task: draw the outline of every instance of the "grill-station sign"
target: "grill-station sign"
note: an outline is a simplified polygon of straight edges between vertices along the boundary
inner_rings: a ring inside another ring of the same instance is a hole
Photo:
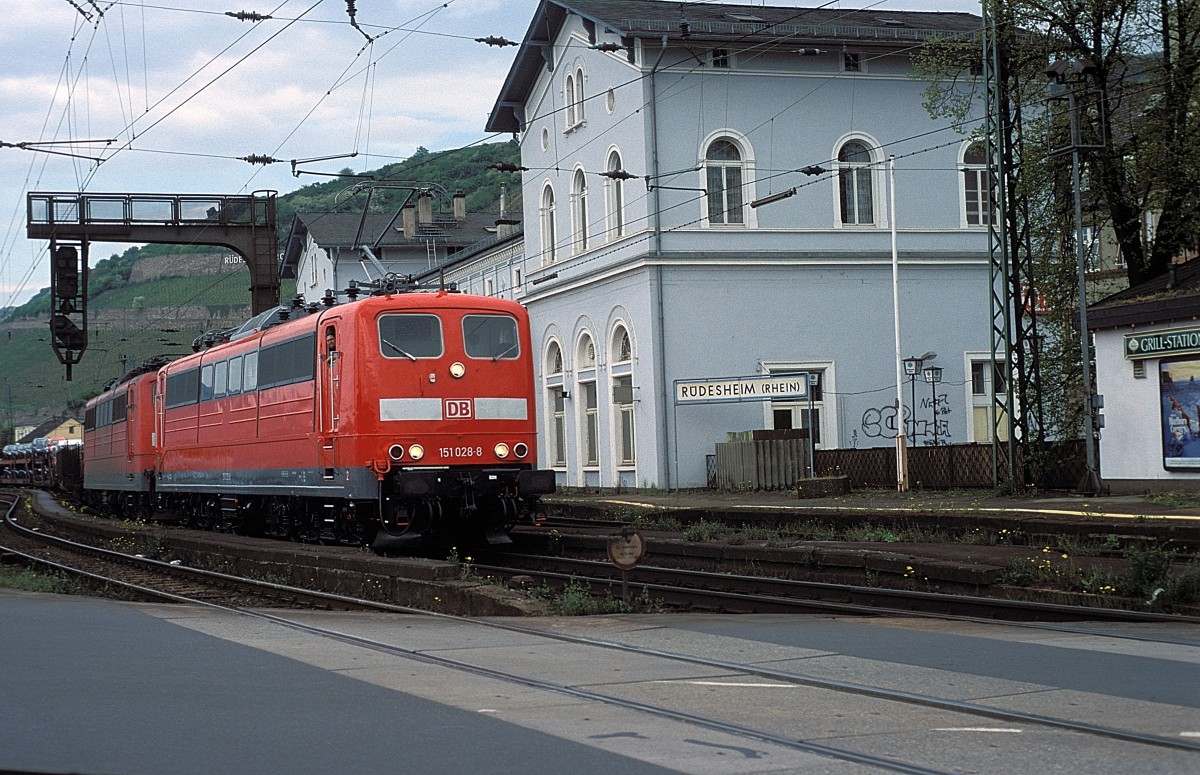
[[[675,382],[675,404],[687,404],[723,402],[779,400],[784,399],[806,399],[809,394],[809,375],[805,373],[797,373],[784,376],[754,376],[699,380],[680,380]]]
[[[1155,332],[1124,335],[1124,358],[1129,359],[1139,359],[1188,354],[1200,353],[1200,328],[1190,328]]]

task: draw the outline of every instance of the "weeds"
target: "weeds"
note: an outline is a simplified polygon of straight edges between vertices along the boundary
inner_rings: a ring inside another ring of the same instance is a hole
[[[642,530],[672,532],[681,532],[684,527],[683,523],[677,518],[670,516],[650,514],[636,517],[633,521],[633,525]]]
[[[716,540],[728,537],[734,530],[722,522],[716,522],[705,520],[701,520],[685,527],[681,535],[686,540],[692,542],[698,542]]]
[[[1123,553],[1128,565],[1123,571],[1101,566],[1081,567],[1073,561],[1069,553],[1045,546],[1041,556],[1012,557],[1002,573],[1002,582],[1017,586],[1053,586],[1057,588],[1101,596],[1131,599],[1156,610],[1170,610],[1174,605],[1193,604],[1200,599],[1200,563],[1193,561],[1177,573],[1173,573],[1174,552],[1153,547],[1128,549]]]
[[[628,601],[613,597],[610,588],[608,596],[594,596],[587,584],[573,578],[558,593],[545,586],[528,591],[535,598],[547,602],[558,614],[568,616],[580,616],[625,613],[655,613],[662,610],[662,602],[651,598],[648,589],[643,587],[639,596]]]
[[[974,528],[959,536],[958,540],[963,543],[979,545],[1011,546],[1016,545],[1023,545],[1027,542],[1024,534],[1019,530],[1003,528],[995,531],[987,531],[980,528]]]
[[[84,590],[77,582],[52,575],[42,574],[27,570],[19,570],[0,566],[0,587],[32,592],[39,592],[61,594],[83,594]]]
[[[1146,495],[1146,501],[1152,504],[1175,508],[1194,508],[1200,506],[1200,496],[1194,493],[1170,492],[1157,493]]]

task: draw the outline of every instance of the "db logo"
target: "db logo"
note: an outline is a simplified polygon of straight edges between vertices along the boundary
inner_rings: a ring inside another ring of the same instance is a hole
[[[472,417],[472,403],[471,399],[444,399],[444,419],[468,419]]]

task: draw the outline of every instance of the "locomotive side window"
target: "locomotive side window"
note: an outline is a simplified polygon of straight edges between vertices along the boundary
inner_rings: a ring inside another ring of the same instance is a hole
[[[198,399],[200,380],[200,369],[193,368],[169,375],[166,381],[166,409],[196,403]]]
[[[520,354],[516,319],[503,315],[468,315],[463,318],[464,349],[468,357],[495,360],[503,359],[516,359]]]
[[[391,314],[382,316],[378,319],[378,329],[380,341],[380,350],[385,358],[395,359],[402,358],[413,360],[420,358],[432,358],[441,356],[444,352],[441,321],[437,316],[426,314]]]
[[[125,421],[127,416],[127,393],[121,393],[112,399],[112,405],[111,422],[114,423]]]
[[[256,390],[258,386],[257,378],[258,370],[258,352],[254,351],[246,354],[244,357],[244,362],[242,374],[242,388],[244,392],[252,392]]]
[[[201,367],[200,374],[200,391],[199,400],[202,401],[210,400],[213,396],[213,364],[208,364]]]
[[[235,395],[241,392],[242,388],[242,357],[240,356],[228,360],[228,395]]]
[[[259,352],[258,367],[258,387],[262,389],[312,380],[315,372],[316,336],[315,332],[301,337],[262,348]]]
[[[228,378],[228,361],[224,360],[214,364],[214,373],[213,393],[214,397],[222,397],[227,394]]]

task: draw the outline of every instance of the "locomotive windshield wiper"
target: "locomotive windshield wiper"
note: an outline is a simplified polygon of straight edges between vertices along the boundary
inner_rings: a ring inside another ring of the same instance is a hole
[[[399,347],[387,340],[381,337],[380,341],[389,347],[397,353],[408,358],[414,362],[418,360],[417,357]]]
[[[519,342],[513,344],[503,351],[492,357],[492,361],[495,362],[508,354],[516,349],[517,349]]]

